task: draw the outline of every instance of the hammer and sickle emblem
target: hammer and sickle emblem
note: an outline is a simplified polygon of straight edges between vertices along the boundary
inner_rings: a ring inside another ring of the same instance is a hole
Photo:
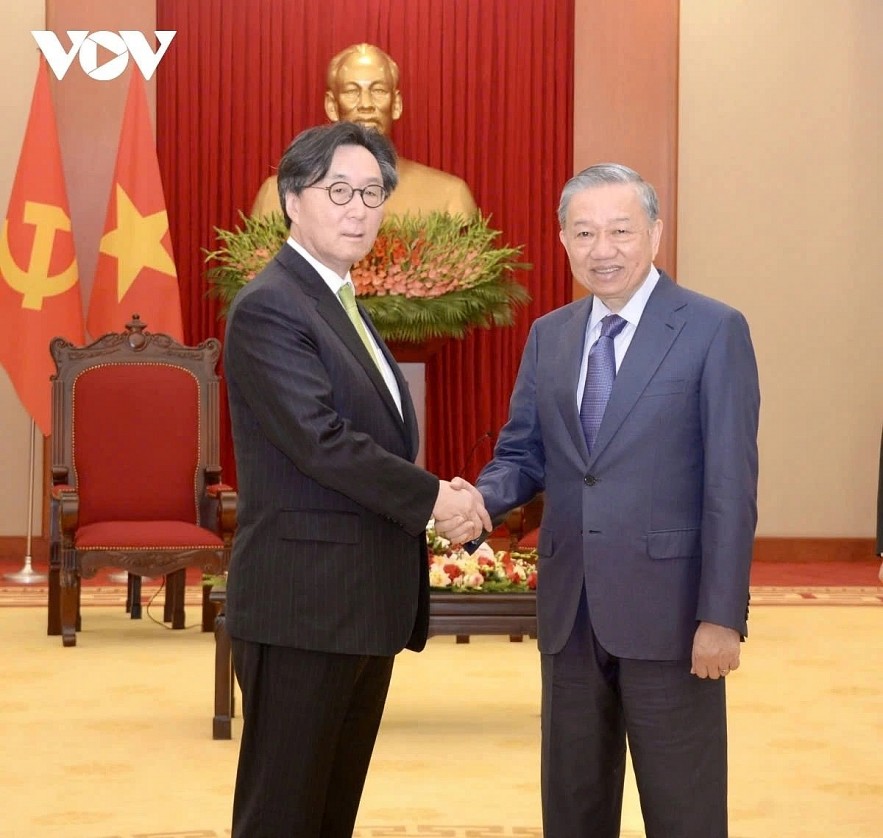
[[[23,222],[37,227],[27,269],[23,269],[17,264],[10,251],[8,233],[9,220],[4,220],[0,242],[0,271],[10,287],[23,295],[22,308],[32,310],[42,310],[44,299],[62,294],[74,286],[78,279],[78,272],[75,258],[60,274],[50,275],[49,268],[56,231],[70,232],[71,228],[70,219],[61,208],[55,205],[26,201],[23,214]]]

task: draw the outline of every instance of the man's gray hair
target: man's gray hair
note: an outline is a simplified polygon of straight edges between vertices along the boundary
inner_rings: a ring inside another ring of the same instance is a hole
[[[568,180],[562,191],[557,212],[560,228],[564,229],[570,202],[574,195],[586,189],[612,184],[633,184],[637,190],[640,201],[649,221],[655,223],[659,214],[658,198],[654,187],[643,179],[635,170],[621,164],[611,163],[601,163],[586,168]]]

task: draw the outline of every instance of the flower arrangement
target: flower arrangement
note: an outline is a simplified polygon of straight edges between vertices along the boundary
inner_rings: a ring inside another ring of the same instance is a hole
[[[537,559],[535,551],[521,553],[500,551],[495,552],[488,544],[483,544],[471,555],[461,548],[455,548],[449,540],[439,535],[434,528],[434,522],[430,521],[427,531],[429,550],[429,579],[431,590],[462,593],[486,592],[491,593],[515,593],[535,590],[537,581]]]
[[[392,216],[383,222],[372,250],[352,268],[351,275],[359,298],[385,340],[416,342],[445,337],[463,337],[470,328],[512,325],[515,307],[526,304],[531,299],[526,289],[512,278],[514,271],[531,269],[529,264],[518,261],[521,247],[494,247],[500,233],[489,227],[488,219],[479,214],[470,220],[438,211],[424,216]],[[216,228],[220,248],[205,252],[211,293],[220,300],[222,316],[240,288],[253,279],[289,236],[280,212],[260,218],[241,215],[242,225],[232,231]]]

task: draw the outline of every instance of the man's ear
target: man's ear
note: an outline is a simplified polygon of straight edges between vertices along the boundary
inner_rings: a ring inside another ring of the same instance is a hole
[[[336,122],[340,120],[337,104],[334,95],[329,89],[325,94],[325,98],[324,102],[326,115],[331,122]]]
[[[663,227],[663,223],[661,219],[657,219],[653,224],[650,229],[652,252],[652,258],[655,259],[661,242],[661,238]]]
[[[391,110],[391,117],[393,121],[398,120],[402,114],[403,106],[401,94],[397,89],[394,93]]]
[[[297,223],[298,219],[300,199],[298,195],[292,191],[286,194],[285,203],[285,210],[292,223]]]

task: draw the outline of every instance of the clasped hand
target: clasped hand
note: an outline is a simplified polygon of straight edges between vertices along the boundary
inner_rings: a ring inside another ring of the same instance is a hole
[[[436,532],[458,545],[476,538],[484,531],[490,532],[492,528],[491,520],[485,508],[482,496],[476,488],[461,477],[456,477],[451,481],[440,481],[439,493],[433,511]]]

